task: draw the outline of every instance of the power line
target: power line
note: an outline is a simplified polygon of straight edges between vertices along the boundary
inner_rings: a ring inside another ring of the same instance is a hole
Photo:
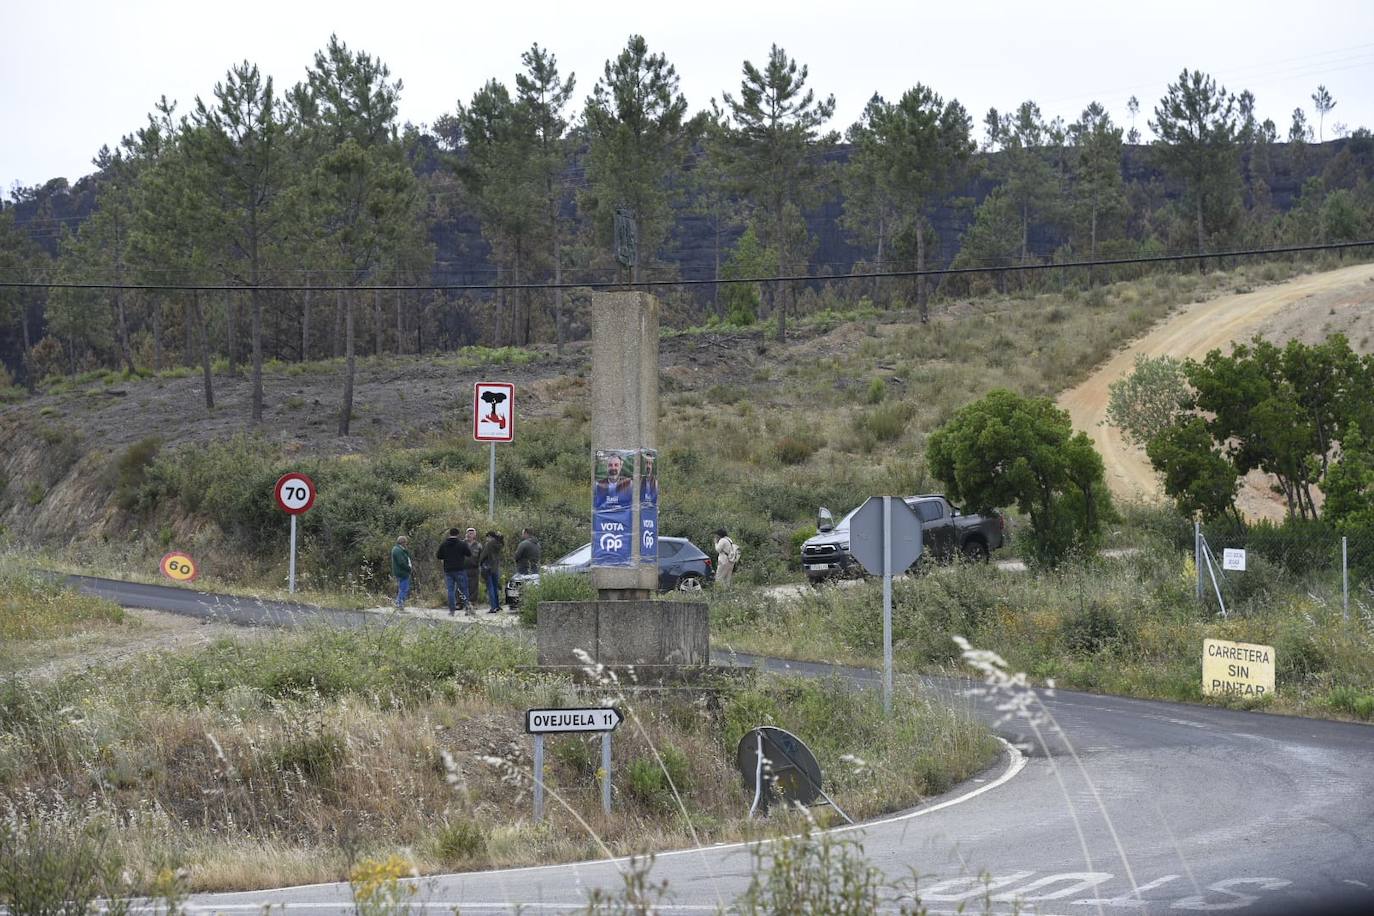
[[[255,287],[232,285],[11,281],[0,280],[0,289],[64,289],[87,290],[243,292],[411,291],[442,291],[446,292],[531,290],[626,289],[741,284],[796,283],[883,278],[912,278],[997,273],[1010,273],[1092,267],[1106,267],[1290,254],[1374,247],[1373,240],[1180,254],[1028,264],[955,267],[813,275],[807,274],[734,278],[698,278],[628,281],[602,281],[551,283],[487,284],[343,285],[262,285]]]

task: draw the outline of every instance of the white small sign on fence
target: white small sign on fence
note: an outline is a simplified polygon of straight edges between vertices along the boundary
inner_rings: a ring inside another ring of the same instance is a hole
[[[1223,569],[1230,571],[1246,571],[1246,551],[1243,549],[1231,548],[1225,548],[1223,552]]]

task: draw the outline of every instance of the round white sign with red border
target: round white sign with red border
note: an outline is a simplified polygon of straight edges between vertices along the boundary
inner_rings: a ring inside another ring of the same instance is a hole
[[[312,507],[316,497],[316,489],[310,477],[300,473],[288,473],[279,478],[274,489],[274,496],[279,507],[285,512],[292,515],[303,514]]]

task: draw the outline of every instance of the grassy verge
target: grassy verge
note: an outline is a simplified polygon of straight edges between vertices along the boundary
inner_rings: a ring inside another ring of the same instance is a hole
[[[1349,622],[1343,616],[1339,583],[1316,571],[1284,568],[1254,553],[1244,577],[1236,577],[1227,618],[1195,600],[1193,559],[1170,533],[1177,529],[1166,510],[1128,511],[1131,527],[1122,538],[1137,550],[1121,557],[1089,559],[1052,571],[1010,572],[991,566],[959,564],[893,582],[894,659],[908,672],[943,672],[957,665],[960,653],[951,637],[961,635],[978,648],[996,651],[1016,670],[1057,686],[1140,697],[1261,707],[1275,711],[1339,718],[1374,719],[1374,609],[1355,598]],[[875,581],[848,588],[824,587],[787,599],[751,591],[717,597],[712,606],[713,641],[745,651],[871,665],[881,662],[881,589]],[[1260,702],[1202,697],[1201,690],[1201,645],[1206,637],[1275,645],[1277,695]]]
[[[749,804],[733,765],[736,743],[755,724],[777,723],[810,741],[826,774],[827,788],[853,817],[865,817],[910,805],[987,767],[997,747],[983,727],[907,688],[889,721],[871,691],[857,692],[840,683],[762,678],[732,682],[712,691],[663,696],[588,687],[529,671],[530,649],[486,633],[376,627],[358,631],[283,633],[270,640],[223,640],[201,650],[144,656],[137,663],[93,668],[48,679],[0,679],[0,816],[15,854],[0,861],[0,890],[7,886],[4,871],[30,859],[41,838],[60,860],[92,857],[137,877],[131,892],[151,890],[156,877],[172,869],[184,890],[234,889],[345,879],[364,861],[385,862],[397,855],[420,872],[555,862],[747,837],[778,828],[744,820]],[[525,708],[615,701],[629,719],[615,736],[615,812],[607,818],[599,810],[599,742],[572,735],[549,739],[545,778],[551,797],[545,823],[530,822],[530,743],[522,728]],[[9,579],[6,593],[23,594],[28,584]]]

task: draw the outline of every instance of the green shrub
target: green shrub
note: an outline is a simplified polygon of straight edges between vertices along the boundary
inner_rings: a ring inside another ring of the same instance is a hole
[[[875,405],[881,403],[884,399],[886,392],[886,386],[884,380],[879,377],[872,380],[867,390],[866,398],[866,402],[871,405]]]
[[[273,749],[269,755],[271,764],[277,770],[296,773],[313,785],[325,787],[333,783],[334,774],[347,759],[347,748],[343,739],[336,734],[323,730],[313,730],[305,734],[289,736]]]
[[[686,756],[673,746],[659,747],[659,758],[650,757],[638,757],[631,761],[626,773],[627,793],[646,807],[658,811],[670,811],[675,809],[678,803],[674,795],[674,787],[679,796],[685,797],[691,792],[691,778]]]
[[[595,600],[597,592],[588,576],[577,573],[555,573],[541,576],[539,584],[526,590],[521,596],[519,608],[519,616],[522,623],[528,626],[534,626],[537,621],[538,606],[541,601],[580,601]]]
[[[1338,686],[1330,690],[1327,699],[1328,705],[1341,712],[1363,719],[1374,717],[1374,695],[1363,693],[1358,689],[1347,686]]]
[[[450,822],[442,827],[435,838],[435,847],[439,857],[447,864],[454,865],[486,857],[488,839],[486,832],[480,824],[469,819]]]
[[[129,447],[114,463],[113,468],[116,505],[127,512],[149,508],[156,502],[157,492],[156,488],[146,488],[148,472],[160,450],[161,440],[157,437],[147,437]]]

